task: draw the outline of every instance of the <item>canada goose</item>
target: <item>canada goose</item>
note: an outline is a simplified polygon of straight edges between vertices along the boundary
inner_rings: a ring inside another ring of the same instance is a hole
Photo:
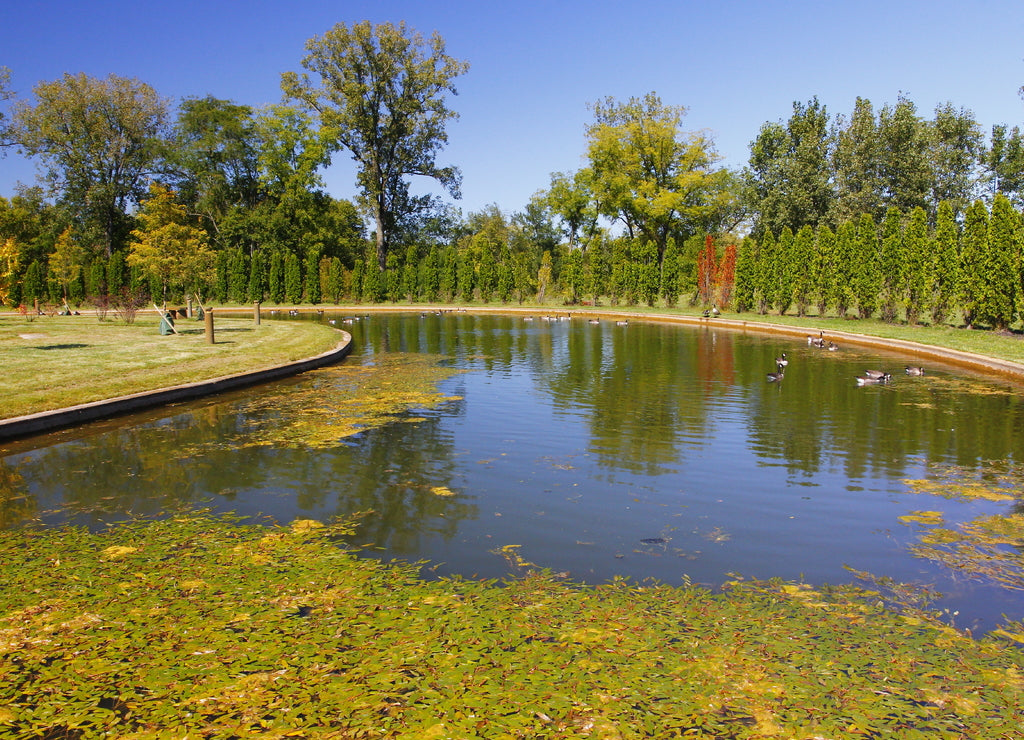
[[[856,378],[858,386],[877,384],[883,384],[888,382],[892,376],[888,374],[885,374],[881,377],[858,377]]]
[[[836,351],[839,349],[838,345],[833,342],[830,341],[827,346],[828,351]]]
[[[826,346],[826,342],[823,336],[823,331],[819,331],[819,337],[815,338],[811,336],[808,336],[808,343],[813,346],[819,348],[823,348]]]
[[[920,376],[924,375],[924,371],[923,367],[915,366],[907,366],[905,369],[906,374],[912,376]]]
[[[773,373],[767,373],[767,378],[768,382],[778,382],[782,380],[784,376],[784,369],[780,366],[778,371]]]
[[[867,370],[863,372],[865,377],[878,379],[883,378],[887,376],[887,374],[879,370]]]
[[[720,315],[720,311],[717,306],[718,305],[713,304],[711,308],[711,312],[712,316],[716,316],[716,317]]]
[[[619,326],[628,326],[628,320],[618,320],[620,321],[616,321],[616,325]]]
[[[780,356],[775,359],[775,362],[778,368],[781,369],[788,366],[789,362],[786,353],[782,352]]]
[[[590,324],[600,324],[600,320],[598,319],[589,319],[588,322]]]

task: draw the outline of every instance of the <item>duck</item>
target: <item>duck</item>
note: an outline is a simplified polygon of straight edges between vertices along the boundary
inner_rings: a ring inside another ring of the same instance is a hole
[[[924,371],[923,367],[915,366],[906,366],[905,369],[906,374],[912,376],[920,376],[924,375]]]
[[[784,351],[780,356],[775,359],[776,366],[781,369],[788,366],[789,362],[787,356]]]
[[[767,378],[768,382],[778,382],[783,380],[784,374],[784,369],[780,366],[778,371],[773,373],[767,373]]]

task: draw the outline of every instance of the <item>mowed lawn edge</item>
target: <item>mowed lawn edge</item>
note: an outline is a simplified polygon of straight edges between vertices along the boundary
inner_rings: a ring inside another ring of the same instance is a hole
[[[343,334],[332,327],[309,321],[264,321],[257,325],[251,316],[221,314],[216,316],[213,345],[207,340],[203,321],[179,320],[176,325],[177,334],[160,335],[159,319],[155,313],[141,314],[132,325],[113,320],[100,321],[94,316],[37,317],[31,321],[19,316],[0,316],[0,418],[7,419],[274,367],[320,355],[336,347]]]

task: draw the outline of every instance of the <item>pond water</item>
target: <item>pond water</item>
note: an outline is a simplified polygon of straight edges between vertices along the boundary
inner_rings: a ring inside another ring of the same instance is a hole
[[[354,542],[383,557],[425,562],[424,574],[502,577],[512,568],[500,549],[511,545],[522,559],[587,583],[619,577],[717,586],[733,577],[780,577],[814,584],[855,582],[853,569],[931,587],[942,593],[934,608],[948,610],[956,625],[984,631],[1006,617],[1024,619],[1024,599],[1017,593],[957,575],[909,552],[923,528],[900,518],[921,510],[942,512],[949,526],[1012,509],[1012,502],[950,499],[920,492],[911,482],[953,471],[966,476],[1015,468],[1024,458],[1024,406],[1020,387],[931,363],[922,378],[903,374],[907,359],[890,352],[843,347],[834,353],[774,335],[638,321],[532,318],[454,313],[370,314],[344,327],[354,335],[354,353],[341,364],[281,382],[0,446],[0,527],[71,523],[95,527],[131,516],[153,515],[192,505],[284,522],[297,518],[346,518],[362,511]],[[376,376],[375,392],[385,393],[410,365],[443,369],[437,387],[447,400],[402,412],[388,423],[344,436],[322,429],[305,440],[295,415],[331,416],[337,399]],[[854,378],[870,367],[894,373],[890,384],[859,387]],[[782,351],[790,359],[782,383],[766,380]],[[290,437],[265,431],[299,429]]]

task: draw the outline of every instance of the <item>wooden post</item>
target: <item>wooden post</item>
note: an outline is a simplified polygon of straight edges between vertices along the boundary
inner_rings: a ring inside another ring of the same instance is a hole
[[[213,309],[208,307],[205,311],[205,333],[207,338],[207,342],[211,344],[215,344],[214,330]]]
[[[260,305],[261,305],[259,301],[254,301],[254,323],[259,326],[261,322]]]
[[[188,296],[187,301],[187,318],[192,320],[193,316],[193,305],[192,298]]]

